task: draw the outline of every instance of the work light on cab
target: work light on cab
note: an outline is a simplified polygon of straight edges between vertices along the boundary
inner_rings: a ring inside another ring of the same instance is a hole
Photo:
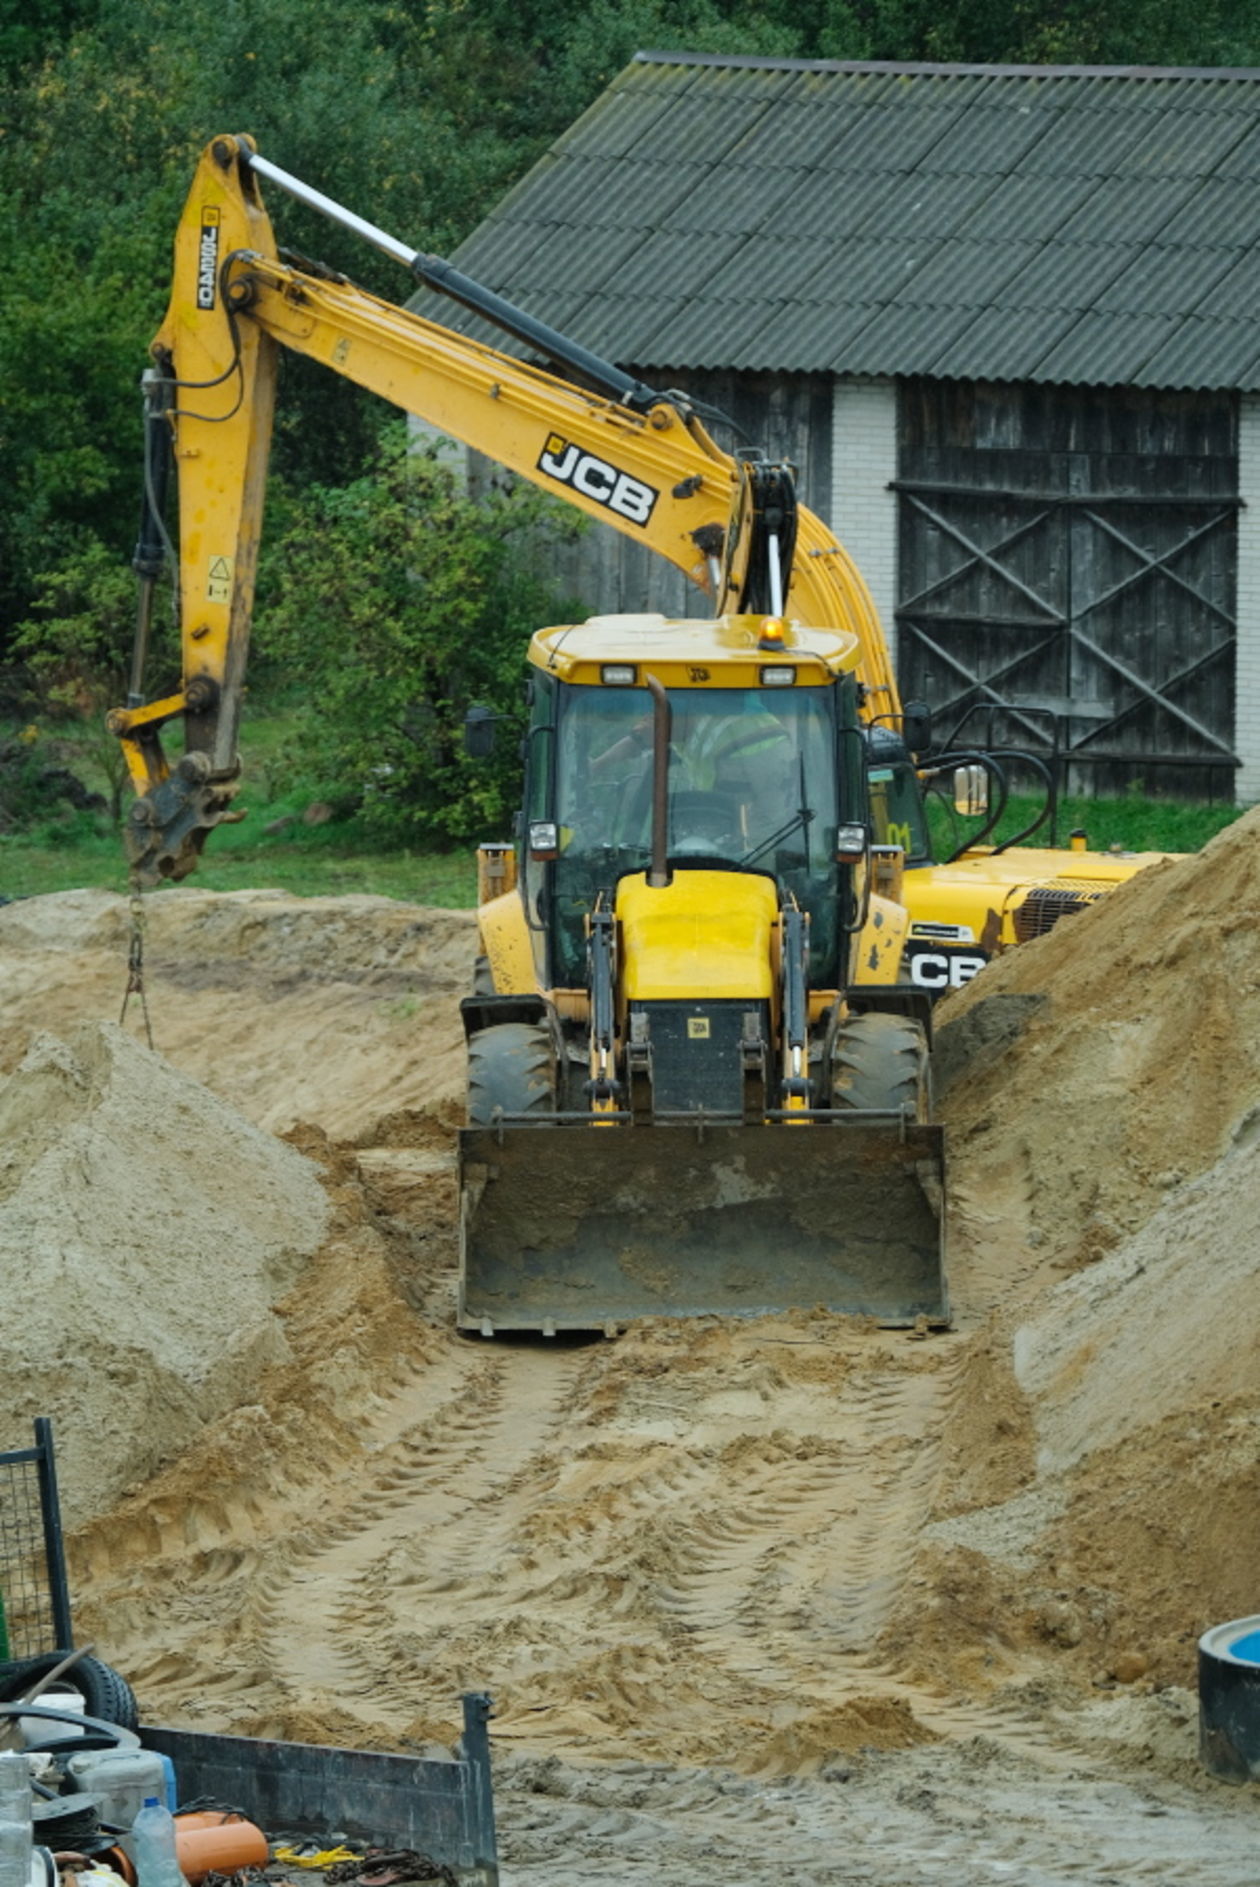
[[[601,681],[605,686],[634,686],[637,681],[637,668],[631,664],[603,664],[601,668]]]
[[[845,823],[838,826],[836,830],[836,857],[839,862],[849,864],[859,863],[865,855],[867,834],[865,826],[857,823]]]
[[[541,862],[553,860],[559,856],[559,837],[557,825],[549,821],[532,821],[528,827],[529,852],[532,859]]]
[[[795,666],[766,665],[761,668],[760,675],[761,685],[768,687],[789,687],[795,684],[796,670]]]

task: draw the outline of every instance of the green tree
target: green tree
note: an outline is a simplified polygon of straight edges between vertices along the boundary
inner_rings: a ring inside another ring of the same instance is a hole
[[[320,794],[392,842],[450,843],[501,831],[517,799],[525,648],[532,630],[555,618],[558,605],[537,575],[539,532],[573,533],[572,519],[524,485],[492,492],[483,502],[463,497],[451,472],[432,452],[409,450],[401,425],[388,428],[370,473],[342,488],[314,488],[294,503],[287,523],[266,555],[256,639],[273,670],[301,684],[305,711],[294,762]],[[462,749],[465,708],[475,699],[496,706],[506,723],[491,762],[471,761]]]

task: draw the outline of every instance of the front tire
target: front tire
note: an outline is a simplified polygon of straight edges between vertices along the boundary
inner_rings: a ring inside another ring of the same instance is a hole
[[[492,1126],[496,1114],[543,1116],[556,1112],[556,1069],[551,1037],[546,1027],[537,1023],[502,1023],[474,1034],[468,1044],[468,1119],[470,1126]]]
[[[841,1111],[875,1110],[904,1112],[916,1123],[928,1122],[931,1112],[930,1068],[926,1037],[921,1025],[901,1016],[878,1012],[846,1017],[835,1030],[830,1056],[830,1106]]]

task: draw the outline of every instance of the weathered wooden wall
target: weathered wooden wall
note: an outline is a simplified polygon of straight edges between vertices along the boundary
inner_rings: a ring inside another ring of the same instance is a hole
[[[1084,790],[1115,791],[1139,784],[1149,791],[1232,798],[1238,463],[1235,395],[914,380],[899,391],[899,650],[902,693],[927,697],[943,729],[955,724],[973,740],[1030,745],[1049,731],[1045,715],[971,713],[975,703],[1003,700],[1055,711],[1060,738],[1072,751],[1071,783]]]

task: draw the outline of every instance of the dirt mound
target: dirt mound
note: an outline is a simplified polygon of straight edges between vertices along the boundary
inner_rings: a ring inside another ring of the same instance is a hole
[[[41,1034],[0,1090],[0,1271],[9,1281],[0,1332],[0,1433],[20,1435],[36,1413],[54,1416],[68,1518],[78,1521],[113,1505],[121,1491],[184,1446],[224,1409],[249,1398],[261,1369],[287,1352],[282,1327],[273,1310],[322,1240],[328,1214],[317,1168],[109,1024],[86,1024],[65,1042]]]
[[[432,910],[372,896],[302,899],[267,890],[220,894],[173,886],[144,899],[146,989],[156,1048],[259,1124],[279,1133],[306,1119],[341,1137],[358,1137],[390,1111],[460,1101],[463,1090],[463,1034],[455,1004],[470,987],[476,924],[470,912]],[[130,917],[127,900],[99,890],[24,900],[0,910],[0,987],[3,991],[0,1072],[15,1067],[35,1030],[63,1032],[81,1020],[118,1017],[125,989]],[[142,1034],[140,1003],[131,997],[126,1026]]]
[[[1204,1172],[1226,1151],[1235,1128],[1260,1097],[1260,813],[1257,808],[1220,834],[1201,854],[1154,866],[1099,903],[999,961],[940,1009],[942,1098],[965,1230],[954,1286],[965,1293],[974,1278],[983,1296],[1096,1260],[1133,1232],[1184,1181]]]

